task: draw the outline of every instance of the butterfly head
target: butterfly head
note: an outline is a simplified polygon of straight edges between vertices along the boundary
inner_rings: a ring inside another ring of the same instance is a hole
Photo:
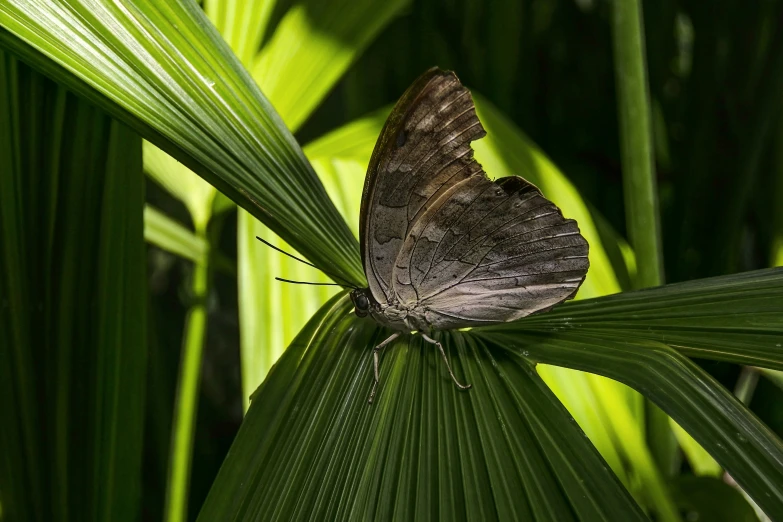
[[[369,289],[356,289],[350,292],[350,296],[355,308],[355,312],[358,317],[364,317],[369,314],[371,306],[371,298]]]

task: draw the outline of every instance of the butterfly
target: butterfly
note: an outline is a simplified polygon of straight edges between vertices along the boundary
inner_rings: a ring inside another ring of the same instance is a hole
[[[460,389],[470,388],[456,379],[440,342],[432,338],[432,331],[467,328],[511,321],[551,308],[575,295],[589,268],[587,241],[581,234],[576,221],[564,218],[559,208],[544,197],[539,189],[518,175],[491,181],[474,158],[470,143],[487,135],[477,116],[472,96],[453,72],[432,68],[417,79],[398,101],[383,127],[370,161],[363,189],[360,218],[361,254],[368,287],[350,292],[356,315],[370,318],[395,332],[373,349],[374,381],[369,400],[373,401],[379,380],[379,352],[403,333],[415,332],[438,348],[453,381]]]

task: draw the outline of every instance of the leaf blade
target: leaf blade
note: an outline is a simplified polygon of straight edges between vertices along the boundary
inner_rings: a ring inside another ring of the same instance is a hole
[[[646,520],[641,511],[525,360],[503,351],[488,351],[477,337],[454,332],[444,336],[455,372],[475,382],[474,389],[461,393],[454,388],[435,349],[407,336],[384,351],[378,399],[371,407],[366,403],[372,378],[371,347],[386,337],[370,322],[353,317],[350,300],[342,293],[323,307],[286,351],[255,394],[241,431],[198,517],[205,521],[217,516],[234,520],[248,520],[261,516],[271,520],[304,517],[350,519],[436,519],[445,513],[457,520],[482,520],[534,513],[543,520],[591,519],[596,520]],[[597,487],[585,489],[585,481]]]
[[[19,0],[0,4],[0,42],[121,119],[183,163],[270,226],[316,264],[359,285],[364,280],[357,243],[336,210],[290,132],[195,4],[185,1],[158,3],[150,0],[125,4],[49,3],[34,4]]]

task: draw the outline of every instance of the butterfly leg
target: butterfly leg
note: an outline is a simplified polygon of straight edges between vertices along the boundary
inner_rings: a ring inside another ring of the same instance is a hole
[[[373,349],[374,375],[374,382],[368,402],[372,404],[376,391],[379,380],[379,352],[387,345],[401,335],[401,332],[396,332],[389,337],[378,345]]]
[[[444,361],[451,377],[456,386],[463,390],[471,388],[473,386],[470,384],[464,385],[459,382],[454,375],[444,350],[441,343],[431,338],[422,332],[419,332],[424,340],[428,342],[437,346]]]

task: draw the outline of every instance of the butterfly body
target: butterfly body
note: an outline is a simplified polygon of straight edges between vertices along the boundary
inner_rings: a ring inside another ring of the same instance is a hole
[[[512,321],[547,309],[574,296],[585,277],[589,265],[587,243],[574,220],[564,218],[559,208],[544,197],[538,188],[517,175],[491,181],[474,158],[470,143],[487,135],[476,114],[472,96],[453,73],[433,68],[417,79],[397,103],[381,133],[370,162],[363,191],[360,224],[362,259],[369,287],[351,292],[357,316],[371,316],[376,322],[398,332],[419,331],[424,339],[438,345],[446,361],[442,346],[428,335],[431,331],[463,328]],[[375,349],[377,383],[377,350],[400,334],[396,333]]]
[[[414,301],[402,302],[395,299],[382,303],[376,301],[369,289],[359,289],[352,292],[352,299],[356,304],[359,295],[364,296],[369,304],[367,312],[376,322],[392,330],[409,332],[414,331],[422,331],[429,332],[437,328],[427,320],[428,309]]]

